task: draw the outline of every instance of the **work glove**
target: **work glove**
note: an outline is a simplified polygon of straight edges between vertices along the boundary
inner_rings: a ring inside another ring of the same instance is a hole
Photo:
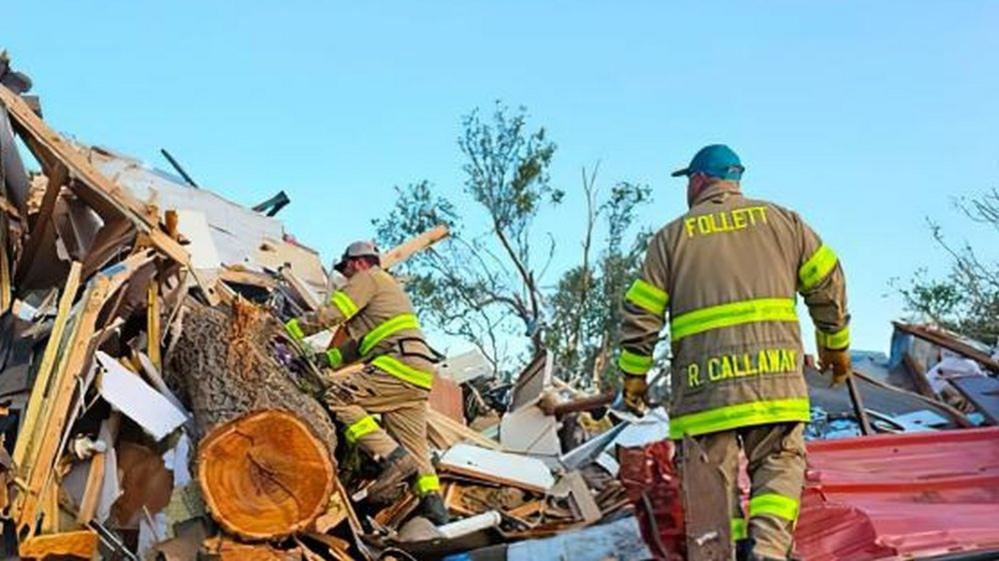
[[[301,327],[297,318],[290,320],[284,324],[284,328],[287,334],[290,336],[293,341],[300,342],[304,340],[305,334]]]
[[[623,395],[625,404],[628,410],[637,414],[643,414],[646,407],[646,401],[647,381],[645,375],[632,375],[627,373],[623,373]]]
[[[848,348],[835,350],[819,347],[819,367],[822,372],[832,371],[832,380],[831,387],[837,386],[845,382],[852,372],[852,365]]]

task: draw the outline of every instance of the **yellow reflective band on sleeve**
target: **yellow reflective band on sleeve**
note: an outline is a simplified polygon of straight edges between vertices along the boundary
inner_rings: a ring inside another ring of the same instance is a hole
[[[748,532],[747,521],[743,518],[730,518],[731,536],[731,540],[734,542],[748,538]]]
[[[798,272],[800,287],[802,291],[807,290],[813,287],[823,280],[833,269],[837,262],[837,256],[828,245],[822,244],[806,261],[801,267]]]
[[[366,416],[347,427],[345,431],[345,436],[348,442],[352,444],[356,443],[362,437],[376,431],[380,428],[373,416],[367,414]]]
[[[653,357],[633,353],[627,350],[622,350],[618,363],[619,368],[626,373],[636,375],[644,375],[649,371],[653,363]]]
[[[750,518],[762,515],[769,515],[776,516],[794,522],[797,518],[799,510],[799,501],[776,493],[769,493],[751,497],[749,504],[749,510]]]
[[[699,309],[679,315],[671,320],[671,335],[674,342],[686,337],[710,330],[757,322],[797,322],[797,317],[794,300],[785,298],[765,298],[733,302]]]
[[[670,438],[675,440],[682,439],[684,435],[694,436],[749,426],[772,423],[799,421],[806,422],[810,420],[809,400],[805,398],[779,400],[757,401],[721,407],[686,415],[678,416],[670,419],[669,434]]]
[[[341,351],[337,347],[329,350],[325,352],[329,366],[333,368],[338,368],[343,365],[343,359]]]
[[[285,323],[285,330],[294,340],[299,341],[303,340],[305,338],[305,334],[300,325],[298,319],[292,319]]]
[[[624,296],[626,300],[647,311],[658,316],[664,316],[668,300],[668,294],[660,288],[641,279],[636,279]]]
[[[361,356],[365,355],[380,342],[391,335],[399,331],[407,329],[421,329],[417,317],[413,314],[400,314],[389,319],[378,325],[362,338],[359,349]]]
[[[415,488],[416,493],[420,496],[423,496],[432,492],[439,492],[441,489],[440,481],[437,475],[433,474],[421,475],[416,481]]]
[[[816,340],[819,347],[831,350],[841,350],[849,347],[850,339],[849,327],[848,326],[836,332],[831,334],[824,333],[820,331],[816,331]]]
[[[433,380],[433,374],[429,372],[423,371],[409,366],[394,357],[384,355],[376,357],[370,363],[389,374],[414,385],[428,390],[432,388]]]
[[[346,319],[352,318],[358,311],[358,307],[350,297],[345,293],[341,291],[334,291],[331,296],[331,301]]]

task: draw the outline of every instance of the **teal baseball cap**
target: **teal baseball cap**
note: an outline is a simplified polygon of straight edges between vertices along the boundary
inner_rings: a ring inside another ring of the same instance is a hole
[[[739,180],[745,169],[736,153],[726,145],[716,144],[703,147],[697,152],[687,167],[676,171],[671,174],[672,177],[687,176],[697,173],[702,173],[710,176],[728,180]]]

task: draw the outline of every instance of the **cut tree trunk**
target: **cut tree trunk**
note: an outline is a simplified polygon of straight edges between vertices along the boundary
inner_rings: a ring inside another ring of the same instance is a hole
[[[199,445],[197,470],[200,484],[213,517],[228,531],[247,539],[269,539],[285,537],[305,528],[323,511],[330,498],[336,470],[333,453],[336,446],[335,427],[323,406],[311,395],[302,391],[272,356],[270,342],[273,331],[266,312],[238,298],[229,306],[210,308],[189,299],[180,337],[165,360],[167,382],[188,400],[198,431],[203,437]]]
[[[214,429],[200,442],[198,456],[198,478],[204,494],[206,505],[214,518],[227,530],[247,539],[269,539],[286,536],[306,529],[326,508],[333,491],[334,468],[325,447],[297,417],[284,411],[266,410],[238,418]]]

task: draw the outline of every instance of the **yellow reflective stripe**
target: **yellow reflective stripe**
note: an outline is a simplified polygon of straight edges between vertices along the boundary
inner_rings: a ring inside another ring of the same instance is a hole
[[[849,347],[850,339],[849,326],[830,334],[824,333],[820,331],[816,331],[816,339],[819,346],[826,349],[835,350],[840,350]]]
[[[627,350],[622,350],[621,354],[618,361],[618,365],[621,370],[629,374],[640,375],[646,374],[650,369],[653,363],[653,357],[633,353]]]
[[[806,422],[810,420],[809,400],[805,398],[758,401],[726,406],[677,417],[670,419],[669,433],[671,439],[682,439],[685,434],[695,436],[747,426],[772,423],[797,421]]]
[[[441,489],[440,481],[437,475],[433,474],[421,475],[416,481],[415,488],[417,494],[422,496],[432,492],[439,492]]]
[[[305,334],[300,325],[298,319],[292,319],[285,323],[285,330],[294,340],[299,341],[303,340],[305,338]]]
[[[743,518],[730,518],[731,538],[733,542],[747,538],[748,534],[747,521]]]
[[[829,246],[822,244],[805,262],[801,267],[798,272],[799,281],[801,290],[807,290],[813,287],[823,280],[834,268],[838,259],[836,255]]]
[[[337,347],[329,350],[325,353],[329,366],[333,368],[339,368],[343,363],[343,359],[341,351]]]
[[[352,444],[357,442],[361,437],[381,429],[372,415],[366,415],[366,416],[348,426],[345,431],[345,436],[348,442]]]
[[[658,316],[663,316],[668,302],[668,294],[664,291],[656,286],[641,279],[636,279],[628,290],[625,295],[625,299],[633,303],[637,306]]]
[[[339,310],[346,320],[352,318],[357,313],[359,308],[347,294],[341,291],[334,291],[331,296],[331,301]]]
[[[381,369],[387,373],[413,385],[427,389],[431,389],[433,381],[433,374],[429,372],[416,369],[407,365],[395,358],[387,355],[383,355],[377,357],[371,361],[371,364]]]
[[[671,335],[674,342],[685,337],[706,331],[749,323],[774,321],[785,322],[796,322],[797,318],[794,300],[785,298],[764,298],[735,302],[703,308],[682,314],[671,320]]]
[[[769,493],[751,497],[749,505],[750,518],[761,515],[770,515],[780,517],[792,522],[796,520],[799,512],[799,501],[776,493]]]
[[[365,355],[380,342],[391,335],[399,331],[406,329],[419,329],[420,327],[417,317],[413,314],[400,314],[387,320],[376,327],[363,337],[360,346],[360,354]]]

